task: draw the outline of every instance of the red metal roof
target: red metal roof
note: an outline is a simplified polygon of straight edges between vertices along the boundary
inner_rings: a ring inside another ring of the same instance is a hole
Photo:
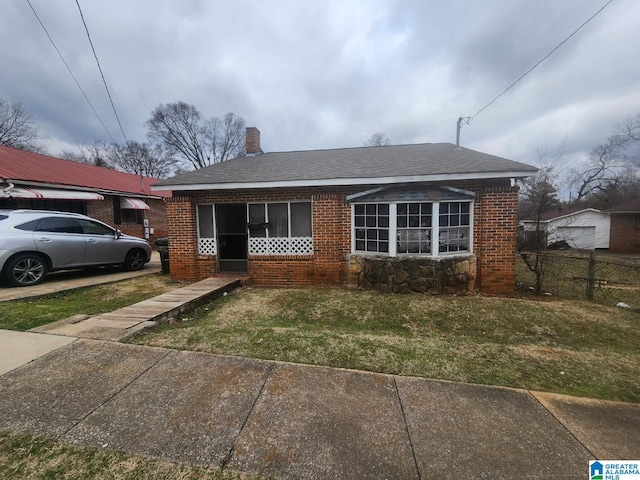
[[[54,157],[16,149],[0,145],[0,181],[18,184],[23,183],[45,185],[55,187],[73,187],[101,191],[117,192],[137,195],[171,197],[171,191],[151,191],[150,186],[160,180],[158,179],[117,171],[111,169],[83,164]]]

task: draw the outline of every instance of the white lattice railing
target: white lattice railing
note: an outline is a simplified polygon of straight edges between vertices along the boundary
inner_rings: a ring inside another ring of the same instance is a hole
[[[249,238],[249,255],[313,255],[313,241],[312,237],[281,237],[271,238],[260,237],[256,238]]]
[[[216,242],[216,238],[200,238],[198,241],[198,254],[203,255],[216,255],[217,253]]]

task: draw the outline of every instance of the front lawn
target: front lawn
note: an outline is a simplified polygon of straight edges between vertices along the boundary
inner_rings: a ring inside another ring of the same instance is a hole
[[[25,331],[29,329],[79,314],[95,315],[112,311],[187,285],[187,282],[172,281],[167,275],[155,274],[107,284],[61,292],[42,297],[30,298],[0,302],[0,329]]]
[[[637,311],[577,301],[558,301],[472,296],[393,295],[336,288],[290,289],[247,288],[235,294],[227,296],[182,317],[178,322],[144,332],[128,341],[146,345],[397,374],[512,387],[631,402],[640,402],[640,315]]]

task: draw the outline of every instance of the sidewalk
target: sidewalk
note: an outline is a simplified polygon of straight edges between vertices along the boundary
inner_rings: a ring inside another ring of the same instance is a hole
[[[636,459],[640,457],[640,406],[575,398],[517,390],[223,356],[80,339],[0,377],[0,429],[45,436],[80,445],[117,450],[178,462],[210,466],[280,479],[374,479],[479,478],[586,479],[589,459]]]

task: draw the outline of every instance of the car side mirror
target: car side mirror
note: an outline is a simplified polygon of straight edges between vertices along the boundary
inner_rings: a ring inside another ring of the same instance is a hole
[[[116,240],[120,238],[122,236],[122,232],[120,230],[116,229],[115,234],[114,236]]]

